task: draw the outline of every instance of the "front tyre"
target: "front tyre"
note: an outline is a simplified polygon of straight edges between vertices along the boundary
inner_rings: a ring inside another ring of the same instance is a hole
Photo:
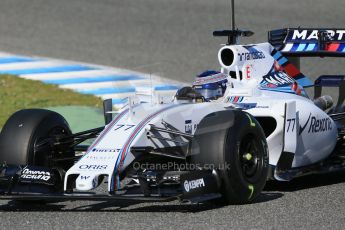
[[[60,114],[52,111],[41,109],[24,109],[16,112],[10,117],[4,126],[0,134],[0,164],[4,163],[14,165],[25,165],[48,166],[48,159],[50,154],[53,154],[48,151],[41,152],[35,151],[35,147],[38,142],[49,137],[70,135],[71,131],[67,122]]]
[[[225,204],[241,204],[251,202],[260,194],[266,183],[268,172],[268,153],[266,139],[263,131],[256,119],[249,114],[241,111],[234,110],[222,111],[211,114],[205,117],[200,123],[195,133],[192,145],[192,153],[191,162],[203,165],[213,165],[219,175],[221,182],[221,191]]]

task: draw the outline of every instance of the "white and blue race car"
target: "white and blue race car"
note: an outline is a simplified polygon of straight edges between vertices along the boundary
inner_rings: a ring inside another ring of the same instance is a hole
[[[116,113],[112,111],[111,100],[106,100],[104,106],[106,125],[100,128],[72,134],[66,120],[55,112],[39,109],[20,110],[11,116],[0,133],[0,159],[1,165],[0,185],[1,199],[26,200],[43,200],[52,201],[85,199],[96,200],[117,200],[164,201],[176,199],[198,202],[215,199],[220,199],[228,204],[248,203],[259,196],[267,180],[289,181],[298,176],[314,173],[320,173],[344,169],[345,161],[342,146],[344,139],[343,122],[345,115],[342,105],[345,85],[344,76],[322,76],[313,83],[298,70],[300,56],[345,56],[345,30],[325,29],[299,29],[279,29],[269,32],[269,42],[257,44],[243,45],[234,44],[238,37],[252,35],[250,31],[231,30],[214,32],[215,36],[229,36],[229,42],[220,49],[218,55],[220,71],[198,77],[191,87],[183,87],[171,98],[154,91],[150,101],[140,101],[136,96],[130,97],[128,105]],[[340,88],[339,102],[333,107],[331,97],[320,95],[323,86]],[[315,87],[315,98],[309,99],[305,87]],[[95,138],[90,146],[80,145],[84,140]],[[107,193],[102,193],[97,188],[106,184]]]

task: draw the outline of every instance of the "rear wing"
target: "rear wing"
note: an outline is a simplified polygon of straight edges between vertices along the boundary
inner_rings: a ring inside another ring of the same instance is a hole
[[[305,56],[326,57],[345,57],[345,29],[322,29],[288,28],[283,29],[273,30],[268,32],[268,40],[276,49],[280,51],[286,56],[290,56],[301,57]]]

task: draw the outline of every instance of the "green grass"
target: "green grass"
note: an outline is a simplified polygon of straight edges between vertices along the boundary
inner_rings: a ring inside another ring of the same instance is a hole
[[[97,107],[101,107],[102,103],[101,99],[94,96],[78,94],[70,90],[62,89],[59,88],[55,85],[48,85],[41,82],[23,79],[15,76],[7,75],[0,75],[0,128],[5,123],[9,116],[18,110],[26,108],[42,108],[65,105],[81,105]]]

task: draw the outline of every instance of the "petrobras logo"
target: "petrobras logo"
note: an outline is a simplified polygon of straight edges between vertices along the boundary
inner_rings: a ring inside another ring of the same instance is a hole
[[[314,29],[316,30],[311,29],[307,30],[308,29],[303,29],[299,30],[297,29],[295,30],[290,30],[287,37],[287,41],[285,42],[290,42],[309,41],[316,41],[319,39],[320,33],[322,33],[331,41],[344,41],[345,43],[345,31],[344,29],[334,30],[320,30]]]
[[[31,170],[27,168],[25,168],[22,172],[22,173],[20,177],[26,179],[39,180],[48,181],[51,177],[51,176],[50,172],[47,171]]]
[[[205,183],[203,179],[204,178],[202,178],[198,179],[189,181],[185,180],[184,183],[184,188],[186,192],[188,192],[194,189],[201,188],[201,187],[205,187]]]

